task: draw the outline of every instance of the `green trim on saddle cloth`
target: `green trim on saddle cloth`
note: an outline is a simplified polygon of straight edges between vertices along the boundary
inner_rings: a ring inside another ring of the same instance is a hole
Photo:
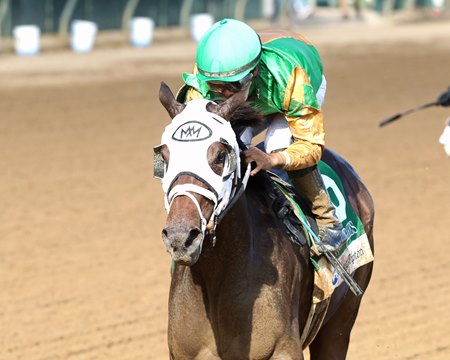
[[[332,201],[336,208],[336,215],[341,222],[347,238],[346,244],[342,248],[337,255],[338,259],[345,269],[351,274],[358,268],[370,262],[374,259],[363,224],[351,206],[346,197],[342,183],[335,171],[321,160],[318,165],[326,187]],[[309,232],[312,231],[304,212],[295,200],[292,194],[286,187],[279,183],[275,182],[277,186],[292,205],[293,211],[299,220],[307,225],[303,227],[310,251],[310,260],[315,270],[315,286],[313,296],[313,303],[321,302],[331,296],[335,288],[341,284],[343,280],[328,262],[325,256],[319,253],[312,237]]]
[[[305,222],[308,223],[308,221],[303,211],[300,207],[296,200],[294,199],[293,195],[287,188],[287,187],[276,181],[274,183],[279,189],[283,194],[287,200],[291,203],[292,207],[293,210],[297,218],[303,223]],[[310,247],[312,246],[312,240],[311,236],[309,232],[306,228],[302,226],[303,231],[309,248]],[[314,261],[313,264],[314,266]]]
[[[342,248],[337,255],[340,262],[350,275],[358,268],[374,260],[373,254],[362,222],[353,209],[345,196],[344,188],[340,179],[332,168],[322,161],[319,161],[319,170],[322,175],[325,185],[332,201],[336,209],[336,216],[341,222],[347,239],[346,243]],[[334,270],[332,283],[334,287],[338,286],[344,281]]]

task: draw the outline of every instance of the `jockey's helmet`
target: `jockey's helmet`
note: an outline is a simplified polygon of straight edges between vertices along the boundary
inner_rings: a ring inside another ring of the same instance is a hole
[[[207,81],[236,82],[247,76],[256,66],[260,60],[262,47],[260,39],[258,35],[251,27],[240,21],[233,19],[223,19],[212,26],[203,36],[200,40],[197,49],[196,60],[198,72],[197,76],[200,80]]]

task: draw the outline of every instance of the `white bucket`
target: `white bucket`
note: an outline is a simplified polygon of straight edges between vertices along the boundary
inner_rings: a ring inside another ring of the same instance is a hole
[[[443,9],[445,0],[432,0],[433,7],[436,9]]]
[[[201,38],[209,29],[213,24],[214,23],[214,19],[212,15],[207,13],[199,13],[201,14],[196,14],[191,16],[190,19],[190,29],[191,35],[194,41],[198,42]]]
[[[70,42],[72,50],[76,52],[88,52],[92,50],[94,45],[97,32],[97,27],[96,23],[90,21],[82,20],[74,20],[71,25],[71,33]]]
[[[153,19],[144,17],[136,17],[131,19],[130,24],[130,41],[132,46],[139,47],[147,47],[152,43],[153,39],[154,27],[154,23]]]
[[[15,41],[15,50],[17,55],[26,56],[33,56],[38,54],[40,49],[40,30],[37,26],[33,25],[21,25],[17,26],[13,29],[13,33]]]

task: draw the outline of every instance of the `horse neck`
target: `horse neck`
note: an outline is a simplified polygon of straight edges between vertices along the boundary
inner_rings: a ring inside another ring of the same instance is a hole
[[[244,193],[228,212],[216,228],[216,238],[215,245],[206,250],[202,255],[198,263],[198,269],[202,272],[205,277],[212,277],[219,276],[225,272],[236,270],[240,268],[245,268],[251,259],[253,247],[253,240],[250,217],[247,211],[247,195]]]

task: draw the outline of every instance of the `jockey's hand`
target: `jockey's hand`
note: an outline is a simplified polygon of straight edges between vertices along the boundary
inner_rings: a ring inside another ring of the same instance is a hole
[[[255,161],[256,165],[255,167],[250,173],[252,176],[257,174],[261,170],[267,170],[275,168],[282,168],[284,164],[284,157],[279,153],[271,153],[269,154],[260,150],[260,149],[256,147],[252,147],[243,152],[245,161],[247,164]]]

